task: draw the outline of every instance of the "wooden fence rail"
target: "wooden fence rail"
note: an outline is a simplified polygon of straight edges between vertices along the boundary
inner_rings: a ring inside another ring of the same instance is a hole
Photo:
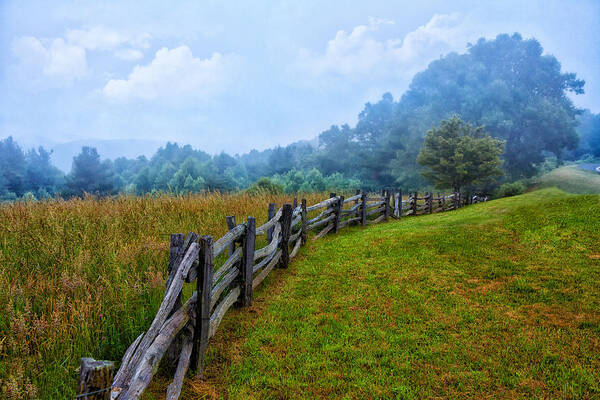
[[[164,357],[170,366],[176,367],[173,380],[167,390],[166,399],[178,400],[188,368],[194,370],[198,377],[202,376],[205,355],[210,339],[217,331],[224,316],[231,307],[247,307],[252,304],[253,290],[258,287],[275,267],[286,268],[306,242],[310,231],[315,231],[313,241],[351,225],[366,225],[406,217],[447,211],[478,202],[486,201],[487,197],[462,195],[458,193],[446,195],[427,193],[420,197],[418,193],[409,193],[404,200],[401,190],[384,189],[380,195],[359,191],[347,198],[331,193],[330,198],[308,207],[304,198],[301,203],[285,204],[278,209],[271,203],[268,208],[268,221],[256,228],[256,220],[252,217],[237,225],[234,215],[226,218],[228,233],[214,242],[212,236],[200,236],[194,232],[172,235],[165,296],[150,327],[133,342],[125,353],[110,386],[106,387],[112,376],[112,363],[85,358],[82,362],[87,372],[93,364],[93,373],[81,373],[78,389],[78,398],[125,400],[138,399],[149,384]],[[197,285],[193,295],[182,305],[183,285],[195,281]],[[256,249],[256,237],[265,237],[266,245]]]

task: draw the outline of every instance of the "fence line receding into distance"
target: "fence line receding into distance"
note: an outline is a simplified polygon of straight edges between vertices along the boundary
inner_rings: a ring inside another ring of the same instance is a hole
[[[295,257],[311,231],[315,232],[312,241],[351,225],[367,225],[405,217],[453,210],[465,205],[488,200],[479,196],[462,196],[460,192],[445,195],[426,193],[420,198],[416,192],[408,194],[407,200],[403,200],[402,191],[384,189],[379,195],[360,190],[350,197],[338,196],[334,193],[318,204],[307,206],[305,199],[276,208],[275,204],[269,204],[267,222],[257,227],[253,216],[237,224],[234,216],[227,217],[228,232],[216,241],[210,236],[200,236],[194,232],[171,235],[169,264],[165,296],[150,327],[135,340],[125,352],[119,369],[113,377],[113,363],[88,358],[82,359],[77,398],[95,399],[131,400],[140,398],[156,372],[162,358],[175,368],[173,382],[168,386],[166,399],[178,400],[186,373],[190,368],[201,378],[204,365],[204,359],[210,339],[216,332],[225,314],[232,306],[247,307],[252,304],[253,290],[260,285],[275,267],[287,268],[291,259]],[[182,302],[183,285],[195,281],[196,289],[186,303]],[[256,243],[265,243],[264,247],[256,248]]]

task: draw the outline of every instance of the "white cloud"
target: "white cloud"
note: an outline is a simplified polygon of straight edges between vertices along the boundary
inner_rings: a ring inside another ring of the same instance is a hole
[[[224,90],[232,80],[236,62],[234,56],[224,56],[219,53],[214,53],[210,58],[204,59],[194,57],[189,47],[181,46],[171,50],[164,48],[157,51],[151,63],[143,66],[137,65],[126,79],[111,79],[103,89],[103,93],[107,98],[119,100],[140,99],[148,100],[163,99],[171,101],[192,97],[200,99],[210,98]]]
[[[50,41],[45,45],[38,39],[34,37],[22,37],[13,41],[12,46],[13,53],[19,62],[18,67],[39,77],[41,75],[58,79],[64,83],[69,83],[86,75],[87,66],[85,50],[81,47],[70,44],[66,42],[61,38],[54,39]]]
[[[140,48],[149,48],[149,43],[150,35],[146,33],[135,35],[130,35],[119,32],[112,29],[101,26],[96,26],[86,30],[82,29],[68,30],[66,34],[67,40],[71,43],[82,47],[89,50],[111,50],[123,45],[127,45]]]
[[[410,32],[402,38],[381,39],[376,33],[382,25],[392,25],[392,21],[369,18],[369,24],[356,26],[349,34],[343,30],[338,31],[333,39],[328,42],[324,54],[315,54],[303,49],[295,66],[295,71],[305,75],[309,79],[322,77],[329,78],[336,76],[359,79],[375,79],[400,73],[411,74],[425,67],[432,60],[445,53],[464,49],[468,37],[471,33],[466,27],[460,14],[435,15],[425,24]]]
[[[116,57],[126,61],[135,61],[140,59],[143,58],[143,53],[137,49],[125,48],[126,49],[121,49],[117,50],[114,54]]]

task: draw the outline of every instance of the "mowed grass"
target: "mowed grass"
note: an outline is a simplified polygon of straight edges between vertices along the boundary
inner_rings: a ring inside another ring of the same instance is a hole
[[[581,194],[600,194],[600,174],[594,171],[585,170],[575,165],[571,165],[555,169],[541,177],[539,183],[539,187],[556,187],[567,192]]]
[[[410,218],[364,228],[354,227],[316,242],[309,241],[287,270],[275,270],[256,293],[252,308],[229,312],[209,347],[205,381],[190,378],[184,386],[183,398],[277,399],[544,398],[600,398],[600,195],[568,195],[556,189],[546,189],[523,195],[479,204],[443,214]],[[168,381],[161,377],[146,398],[156,399]]]
[[[261,196],[208,194],[181,197],[163,196],[130,197],[23,203],[0,205],[0,399],[57,399],[74,398],[80,357],[89,356],[99,359],[119,361],[129,344],[143,331],[147,329],[163,297],[169,250],[169,234],[192,231],[219,237],[226,232],[225,216],[237,215],[239,223],[249,215],[256,216],[258,225],[266,221],[267,206],[270,201],[280,204],[290,200],[289,196]],[[307,195],[309,204],[328,197],[327,193]]]

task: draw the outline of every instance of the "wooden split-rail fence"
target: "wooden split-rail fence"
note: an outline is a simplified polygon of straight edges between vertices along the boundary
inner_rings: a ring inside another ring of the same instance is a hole
[[[237,224],[234,216],[227,217],[228,232],[216,241],[210,236],[193,233],[171,235],[169,264],[165,296],[150,327],[135,340],[125,352],[119,369],[113,377],[113,362],[82,358],[77,398],[94,399],[132,400],[140,397],[157,371],[162,358],[175,368],[173,382],[167,387],[167,400],[178,400],[186,373],[190,368],[201,378],[207,347],[210,340],[216,332],[225,314],[232,306],[247,307],[252,304],[253,292],[276,266],[285,269],[306,241],[310,232],[317,232],[311,239],[315,240],[353,224],[366,225],[405,217],[453,210],[466,205],[487,200],[487,197],[463,195],[456,193],[445,195],[426,193],[420,198],[417,193],[409,193],[405,201],[399,190],[383,190],[380,195],[358,190],[353,196],[347,198],[331,193],[330,198],[308,207],[304,198],[301,203],[285,204],[276,210],[276,204],[269,204],[267,222],[257,228],[254,217],[248,217],[245,222]],[[182,305],[183,284],[196,282],[196,289],[188,300]],[[267,244],[256,250],[257,238]]]

